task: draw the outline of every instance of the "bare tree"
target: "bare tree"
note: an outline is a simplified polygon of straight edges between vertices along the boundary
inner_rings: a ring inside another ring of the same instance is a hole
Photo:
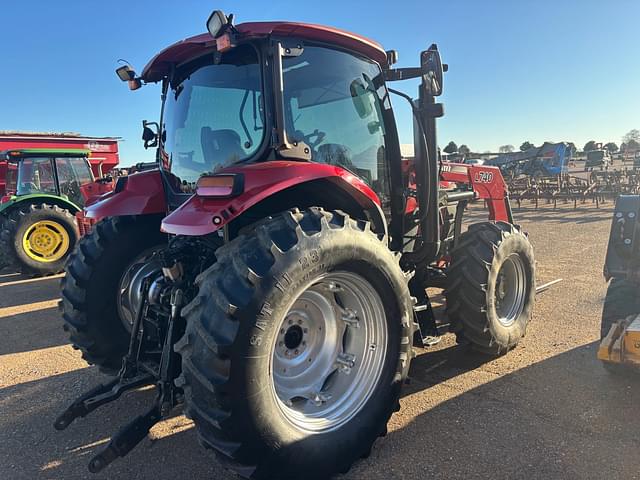
[[[630,141],[633,141],[637,143],[640,143],[640,130],[636,129],[632,129],[624,135],[622,139],[622,143],[629,144]]]

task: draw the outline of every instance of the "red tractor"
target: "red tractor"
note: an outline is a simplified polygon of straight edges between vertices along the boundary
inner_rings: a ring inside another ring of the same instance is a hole
[[[152,426],[180,405],[194,421],[202,443],[216,452],[230,468],[247,478],[326,478],[349,469],[353,462],[368,453],[399,404],[400,391],[414,354],[412,346],[430,344],[447,328],[482,352],[499,355],[513,348],[524,334],[536,299],[534,254],[527,237],[513,221],[505,184],[497,167],[442,164],[437,152],[435,119],[443,115],[443,106],[434,100],[442,91],[443,66],[436,45],[422,52],[418,68],[392,68],[398,55],[361,36],[324,26],[282,22],[234,23],[217,10],[207,22],[209,32],[177,43],[157,54],[138,77],[130,66],[119,67],[118,74],[133,90],[145,83],[162,83],[162,113],[155,130],[147,125],[142,136],[147,145],[157,146],[158,168],[119,178],[114,191],[85,210],[80,222],[87,232],[70,260],[62,286],[62,309],[71,340],[87,361],[117,376],[80,397],[55,421],[58,430],[132,388],[155,383],[159,395],[148,412],[129,423],[88,464],[93,473],[129,452]],[[403,162],[390,97],[394,93],[411,102],[417,158],[411,163]],[[487,200],[490,220],[462,229],[464,207],[475,199]],[[446,288],[448,325],[435,321],[426,288]],[[417,101],[387,86],[390,81],[421,79]],[[455,182],[456,188],[442,189],[439,182]]]

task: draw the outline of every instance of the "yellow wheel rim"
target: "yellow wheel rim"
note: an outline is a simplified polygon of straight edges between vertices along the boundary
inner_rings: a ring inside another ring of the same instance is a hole
[[[70,241],[69,235],[65,228],[59,222],[48,220],[43,220],[33,224],[25,231],[22,241],[23,248],[26,254],[32,259],[41,262],[50,263],[58,260],[65,256],[69,249]]]

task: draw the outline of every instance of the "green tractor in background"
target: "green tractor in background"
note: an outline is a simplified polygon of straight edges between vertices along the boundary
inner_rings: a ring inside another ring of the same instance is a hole
[[[0,159],[8,161],[7,194],[0,199],[0,268],[7,267],[14,271],[37,276],[62,272],[66,260],[79,238],[75,215],[92,199],[111,189],[108,183],[95,182],[88,159],[90,151],[73,149],[31,149],[0,151]]]

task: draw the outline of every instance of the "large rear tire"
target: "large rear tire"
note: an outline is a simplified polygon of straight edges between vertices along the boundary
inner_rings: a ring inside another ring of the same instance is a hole
[[[30,204],[18,206],[6,216],[0,236],[0,248],[8,265],[24,274],[41,276],[59,273],[64,269],[65,263],[79,238],[74,216],[70,211],[56,205],[40,204]]]
[[[461,341],[469,341],[475,349],[490,355],[500,355],[512,349],[525,334],[527,325],[531,318],[536,294],[534,253],[530,243],[519,227],[505,222],[484,222],[471,225],[466,233],[461,235],[460,241],[452,253],[451,267],[448,273],[449,284],[446,292],[448,316],[453,330]]]
[[[89,234],[84,236],[71,256],[65,270],[66,274],[61,282],[62,298],[60,304],[66,328],[70,333],[70,339],[74,348],[81,350],[84,359],[90,364],[98,365],[106,374],[116,374],[121,366],[122,358],[127,351],[130,333],[126,326],[131,323],[131,314],[122,308],[121,296],[125,290],[125,273],[136,267],[149,268],[143,261],[149,252],[166,244],[166,236],[159,231],[159,218],[140,216],[108,217],[97,223]]]
[[[294,211],[271,217],[217,251],[217,262],[198,277],[199,294],[182,312],[187,321],[186,334],[175,346],[182,356],[183,373],[176,383],[184,388],[187,415],[194,419],[202,444],[215,450],[230,468],[246,478],[263,479],[326,478],[349,469],[353,462],[368,453],[377,437],[384,433],[391,414],[399,408],[399,391],[409,369],[414,324],[407,282],[394,255],[369,228],[366,222],[354,220],[343,214],[314,208],[302,212]]]
[[[640,285],[625,279],[613,278],[608,285],[603,307],[601,325],[601,341],[609,332],[614,322],[625,319],[630,316],[634,316],[640,314]],[[611,373],[618,374],[627,374],[631,370],[624,365],[603,361],[602,363],[604,368]]]

